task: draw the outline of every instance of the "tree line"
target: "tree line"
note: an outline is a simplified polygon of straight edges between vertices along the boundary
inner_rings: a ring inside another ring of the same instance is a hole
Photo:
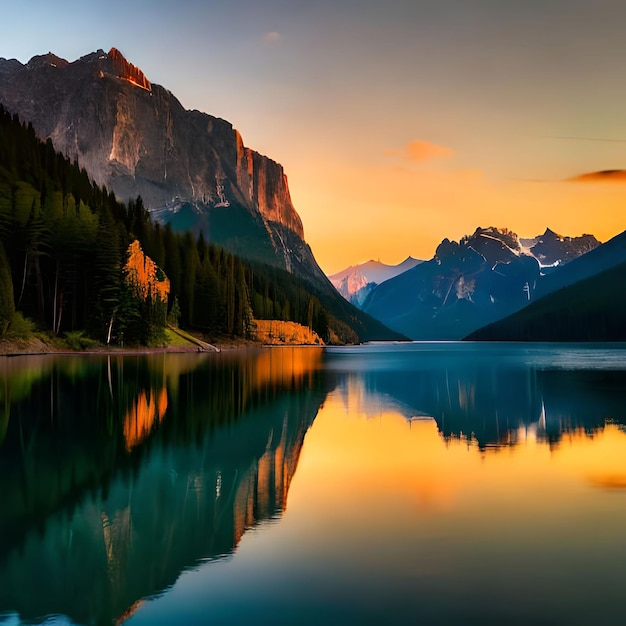
[[[248,261],[189,232],[177,233],[169,226],[153,222],[140,197],[123,204],[112,191],[94,183],[79,165],[54,150],[51,140],[40,142],[31,124],[22,122],[0,105],[0,337],[23,317],[33,320],[39,327],[58,335],[80,331],[98,341],[149,345],[162,341],[167,321],[212,337],[228,336],[251,337],[255,319],[276,319],[301,323],[318,333],[324,340],[357,341],[357,335],[341,317],[343,310],[329,311],[323,297],[313,287],[282,269]],[[170,291],[166,303],[151,297],[142,300],[128,283],[126,266],[129,244],[138,239],[144,251],[170,280]]]

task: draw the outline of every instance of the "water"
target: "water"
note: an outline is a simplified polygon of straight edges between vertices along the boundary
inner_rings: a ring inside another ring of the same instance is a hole
[[[622,624],[626,559],[626,346],[424,343],[336,348],[282,348],[215,355],[192,354],[121,357],[0,357],[0,624],[43,623],[52,624],[361,623],[480,624]]]

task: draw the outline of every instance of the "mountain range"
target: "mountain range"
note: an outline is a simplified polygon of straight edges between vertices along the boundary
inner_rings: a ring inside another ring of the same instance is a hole
[[[444,238],[430,261],[422,262],[410,257],[395,267],[374,261],[351,267],[326,278],[305,240],[303,226],[290,198],[287,178],[280,164],[245,146],[239,133],[229,122],[198,111],[187,111],[170,91],[152,82],[114,47],[107,53],[100,49],[71,63],[51,53],[34,57],[27,63],[0,58],[0,104],[31,126],[35,134],[78,164],[94,183],[113,192],[118,200],[134,202],[140,195],[153,220],[181,233],[189,231],[246,259],[283,270],[314,287],[316,296],[333,315],[351,327],[370,328],[361,338],[460,339],[535,302],[539,298],[608,271],[600,283],[609,285],[619,275],[620,239],[601,246],[595,236],[564,237],[550,230],[527,240],[506,229],[482,228],[456,242]],[[368,315],[364,315],[339,299],[336,291]],[[396,331],[390,333],[372,317]],[[595,293],[592,283],[588,283],[589,293]],[[598,301],[609,302],[598,293]]]
[[[522,240],[512,231],[491,227],[481,228],[457,242],[444,239],[437,249],[433,258],[375,287],[361,306],[364,310],[390,327],[416,340],[454,340],[462,338],[475,330],[526,306],[535,296],[544,276],[555,271],[560,266],[598,246],[598,240],[590,234],[577,237],[563,237],[547,229],[544,234],[531,239]]]
[[[470,333],[467,339],[475,340],[524,341],[626,341],[626,297],[623,286],[626,275],[626,231],[579,257],[553,273],[545,276],[539,281],[535,300],[521,310]]]
[[[305,241],[302,223],[291,201],[287,179],[281,165],[244,145],[241,135],[229,122],[195,110],[186,110],[170,91],[152,82],[116,49],[100,50],[70,62],[51,53],[34,57],[25,65],[16,60],[0,59],[0,100],[6,109],[32,124],[37,135],[44,140],[51,139],[55,148],[80,164],[97,184],[113,191],[118,199],[126,201],[140,197],[154,219],[179,231],[189,230],[244,257],[278,266],[327,288],[328,282]]]

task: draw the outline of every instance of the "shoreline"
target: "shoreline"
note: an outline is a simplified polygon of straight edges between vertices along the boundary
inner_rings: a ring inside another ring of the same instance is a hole
[[[134,347],[106,346],[96,346],[82,350],[74,350],[66,346],[54,346],[38,338],[34,338],[27,341],[16,341],[0,340],[0,358],[7,357],[61,355],[67,356],[80,355],[94,356],[117,355],[122,356],[164,354],[218,354],[224,352],[232,352],[238,350],[283,347],[325,347],[320,345],[295,343],[267,344],[252,340],[223,338],[211,344],[218,350],[204,348],[190,342],[189,345],[173,345],[162,347],[152,347],[140,346]]]
[[[28,338],[0,339],[0,357],[56,354],[57,355],[121,355],[179,353],[217,353],[245,349],[284,346],[300,347],[307,346],[325,346],[324,342],[307,328],[292,322],[283,322],[275,320],[257,320],[257,324],[270,332],[262,332],[253,339],[246,339],[241,337],[221,336],[214,338],[201,334],[197,335],[169,324],[165,329],[168,344],[159,347],[107,345],[91,341],[82,349],[60,338],[50,336],[45,332],[35,332]]]
[[[226,339],[217,341],[214,345],[217,350],[203,348],[190,342],[189,345],[173,345],[161,347],[149,347],[145,346],[129,347],[99,345],[81,350],[74,350],[67,346],[55,346],[37,338],[25,341],[16,341],[0,340],[0,357],[5,357],[55,355],[122,355],[176,353],[196,353],[201,354],[227,352],[240,349],[259,347],[264,347],[260,343],[247,340],[234,339],[230,341]]]

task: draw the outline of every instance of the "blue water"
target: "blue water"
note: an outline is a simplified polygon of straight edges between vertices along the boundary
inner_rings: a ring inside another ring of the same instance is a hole
[[[626,565],[626,348],[620,345],[464,344],[450,343],[384,344],[328,349],[282,348],[217,355],[168,355],[106,358],[49,357],[0,359],[0,622],[4,623],[259,624],[380,623],[459,624],[616,624],[622,621]]]

